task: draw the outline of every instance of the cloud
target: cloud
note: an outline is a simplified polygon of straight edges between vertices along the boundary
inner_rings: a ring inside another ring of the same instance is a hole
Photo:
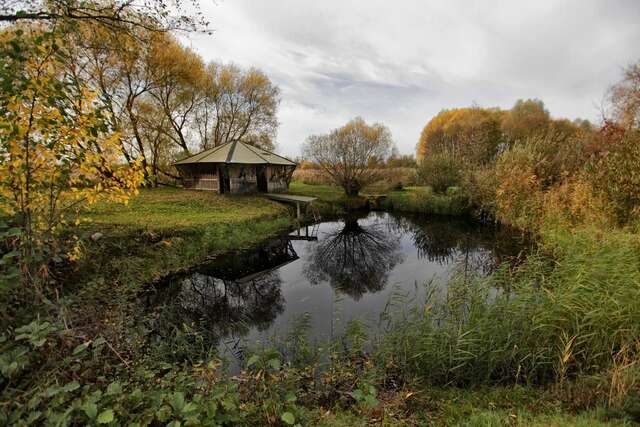
[[[508,108],[519,98],[537,97],[543,99],[554,116],[598,119],[597,108],[608,86],[620,78],[622,67],[640,58],[640,4],[637,0],[601,1],[578,0],[558,1],[463,1],[433,2],[410,0],[400,2],[328,0],[322,2],[226,0],[204,7],[215,28],[214,36],[190,36],[187,42],[207,59],[258,67],[265,71],[282,89],[278,146],[283,153],[294,156],[300,154],[300,146],[308,135],[327,132],[356,116],[388,125],[401,152],[412,153],[422,128],[430,118],[442,109],[476,104]]]

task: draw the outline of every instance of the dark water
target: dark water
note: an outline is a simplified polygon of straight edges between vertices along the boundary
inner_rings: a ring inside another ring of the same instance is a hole
[[[452,272],[488,274],[505,260],[517,255],[524,247],[522,237],[508,230],[460,220],[400,215],[376,212],[363,216],[323,223],[268,241],[257,249],[225,255],[182,276],[175,276],[157,286],[147,299],[147,321],[155,339],[164,339],[187,324],[189,330],[198,334],[201,343],[218,348],[222,353],[239,355],[248,343],[252,345],[286,335],[295,320],[305,316],[308,323],[308,334],[312,339],[325,340],[341,332],[350,319],[359,319],[375,329],[381,315],[394,300],[404,304],[424,298],[424,283],[435,280],[443,289]]]

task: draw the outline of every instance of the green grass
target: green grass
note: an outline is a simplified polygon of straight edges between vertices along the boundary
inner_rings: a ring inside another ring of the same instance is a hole
[[[408,187],[401,191],[394,191],[389,193],[385,203],[385,208],[391,210],[403,212],[419,213],[457,216],[466,214],[469,208],[468,199],[465,195],[459,192],[451,192],[447,194],[437,194],[432,191],[430,187]]]
[[[130,284],[136,287],[174,271],[194,265],[221,252],[251,246],[275,234],[283,231],[292,225],[291,213],[284,205],[256,196],[226,196],[205,192],[174,189],[142,190],[128,205],[114,204],[103,204],[95,206],[83,215],[80,235],[84,256],[75,265],[71,280],[81,283],[98,279]],[[104,236],[96,241],[89,237],[98,231]]]
[[[144,190],[126,206],[119,204],[101,204],[84,213],[77,233],[81,257],[56,275],[61,278],[65,299],[72,322],[97,330],[111,341],[119,343],[123,351],[135,353],[138,343],[133,341],[130,326],[133,317],[139,313],[136,300],[147,284],[158,280],[170,273],[187,269],[221,253],[253,246],[274,235],[284,232],[294,224],[287,206],[256,196],[224,196],[211,193],[173,189]],[[99,231],[101,238],[95,240],[90,237]]]
[[[168,188],[144,189],[126,205],[111,203],[104,203],[94,206],[83,214],[83,219],[97,229],[102,225],[111,226],[123,226],[131,228],[145,228],[157,230],[214,226],[218,224],[225,224],[252,221],[274,216],[286,215],[286,211],[281,204],[256,196],[227,196],[209,192]]]
[[[402,391],[381,396],[379,407],[358,411],[336,408],[332,411],[322,411],[309,417],[312,425],[331,427],[344,426],[365,426],[373,424],[391,426],[409,426],[418,425],[471,427],[550,426],[600,427],[609,426],[629,426],[634,425],[630,419],[609,412],[601,407],[575,412],[568,409],[547,390],[520,386],[513,387],[487,387],[475,389],[444,388],[413,390],[407,399],[408,391]]]
[[[342,188],[332,185],[317,185],[305,184],[299,181],[293,181],[290,185],[288,193],[292,194],[317,197],[320,201],[329,202],[337,202],[343,199],[345,196],[344,190]]]

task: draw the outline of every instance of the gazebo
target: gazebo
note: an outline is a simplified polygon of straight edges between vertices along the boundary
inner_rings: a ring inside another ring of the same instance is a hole
[[[224,144],[204,151],[174,163],[180,173],[185,188],[214,191],[221,193],[283,192],[287,190],[293,173],[297,165],[295,162],[274,153],[258,148],[242,142],[237,141]]]

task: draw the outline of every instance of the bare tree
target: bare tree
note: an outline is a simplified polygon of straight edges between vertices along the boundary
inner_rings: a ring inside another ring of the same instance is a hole
[[[278,125],[276,114],[280,99],[280,91],[262,71],[253,68],[245,71],[234,65],[223,65],[211,62],[207,67],[205,98],[198,108],[196,115],[196,124],[201,140],[201,147],[205,149],[231,142],[240,141],[255,145],[265,149],[272,149]]]
[[[342,187],[348,196],[357,196],[362,188],[374,182],[380,178],[379,170],[367,167],[371,159],[385,160],[388,156],[392,145],[391,133],[387,127],[379,123],[368,125],[363,119],[358,117],[350,121],[344,126],[324,135],[313,135],[308,138],[303,148],[305,157],[317,163],[321,168],[333,181],[337,185]]]
[[[148,0],[144,1],[124,0],[114,0],[110,1],[100,0],[88,1],[66,0],[7,0],[0,3],[0,22],[14,23],[19,22],[57,22],[61,21],[94,23],[104,27],[119,31],[127,31],[133,28],[141,28],[154,31],[169,31],[173,30],[192,31],[207,29],[208,23],[200,10],[199,0]]]

